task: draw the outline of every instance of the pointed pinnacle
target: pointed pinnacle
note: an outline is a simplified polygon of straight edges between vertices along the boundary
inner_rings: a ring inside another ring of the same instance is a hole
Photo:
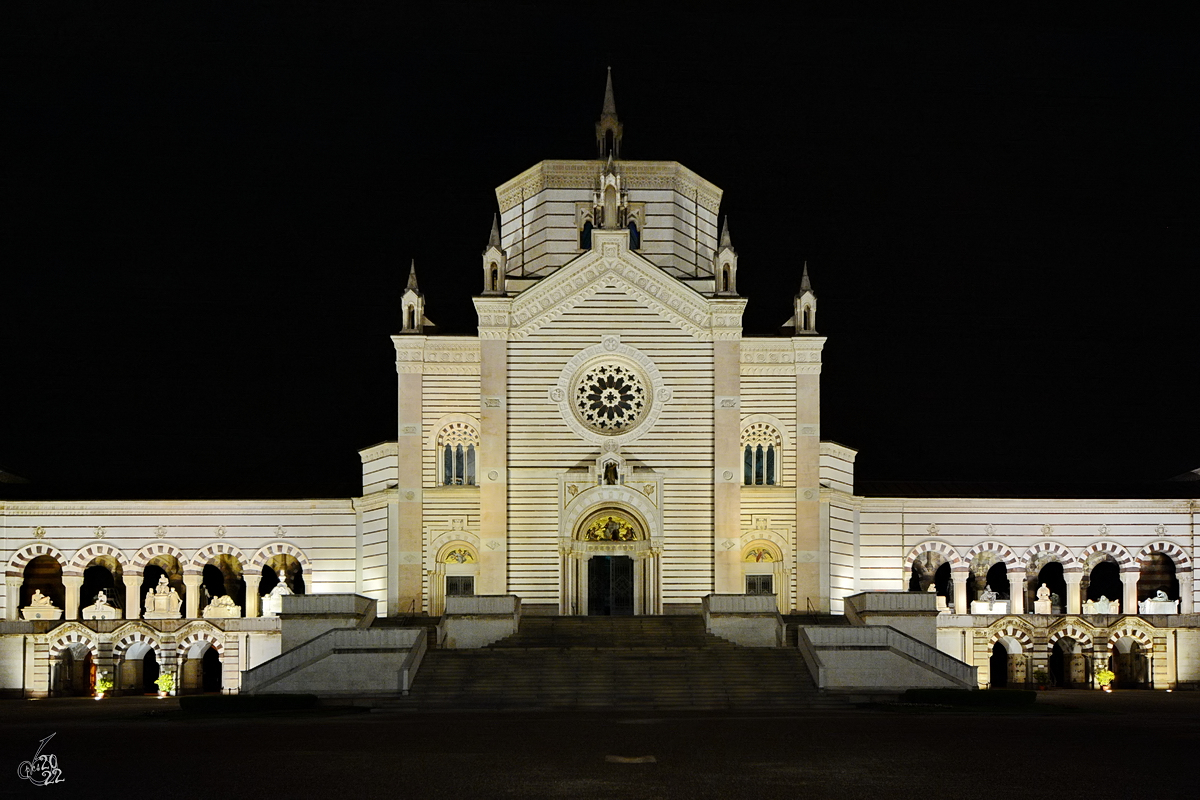
[[[729,225],[728,218],[726,215],[721,230],[719,244],[719,249],[732,248],[731,239],[729,231]]]
[[[611,66],[609,66],[607,76],[605,93],[602,110],[602,116],[616,116],[615,100],[613,90],[611,72]]]
[[[413,259],[410,266],[410,270],[406,288],[406,290],[411,290],[419,294],[419,290],[417,281],[415,265],[415,259]]]
[[[498,215],[494,214],[492,227],[490,233],[488,243],[488,249],[494,247],[499,250],[501,246],[500,237],[500,233],[498,223]]]
[[[805,261],[801,280],[800,293],[811,292],[812,290],[807,267],[807,261]]]

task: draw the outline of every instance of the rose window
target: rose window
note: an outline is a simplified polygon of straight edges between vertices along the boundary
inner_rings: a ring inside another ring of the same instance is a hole
[[[576,412],[586,426],[603,433],[618,433],[633,427],[643,416],[648,404],[648,400],[645,382],[631,367],[610,363],[597,365],[584,372],[577,384],[574,395]]]

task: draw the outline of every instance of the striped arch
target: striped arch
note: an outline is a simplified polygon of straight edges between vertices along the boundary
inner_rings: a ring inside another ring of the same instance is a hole
[[[1082,566],[1086,566],[1090,558],[1097,553],[1104,553],[1112,557],[1118,564],[1122,572],[1128,571],[1136,567],[1136,563],[1127,549],[1118,544],[1108,541],[1102,541],[1091,544],[1080,553],[1079,560]]]
[[[113,652],[114,661],[118,662],[124,658],[127,651],[136,644],[146,644],[156,652],[160,658],[164,655],[164,650],[159,640],[155,637],[139,631],[132,631],[121,637],[114,645]]]
[[[1081,565],[1068,548],[1059,543],[1051,541],[1044,541],[1033,545],[1027,549],[1022,558],[1022,563],[1028,573],[1029,567],[1037,556],[1048,553],[1054,556],[1054,560],[1062,564],[1064,571],[1077,571],[1081,569]]]
[[[1056,643],[1063,638],[1069,638],[1073,640],[1083,649],[1087,649],[1093,647],[1093,641],[1090,634],[1073,624],[1067,624],[1049,636],[1047,644],[1047,649],[1052,651]]]
[[[186,569],[189,561],[184,552],[173,545],[165,542],[156,542],[142,548],[135,555],[130,563],[133,570],[139,574],[143,573],[150,560],[160,555],[168,555],[174,557],[179,563],[182,568]]]
[[[1113,631],[1109,637],[1108,643],[1109,651],[1117,650],[1117,643],[1120,639],[1128,637],[1136,642],[1140,645],[1149,653],[1153,653],[1153,640],[1151,636],[1139,628],[1127,626]]]
[[[1023,565],[1012,550],[1001,542],[990,540],[975,545],[966,553],[965,560],[971,564],[977,556],[987,552],[993,552],[1009,571],[1023,569]]]
[[[98,542],[84,546],[79,549],[72,558],[68,566],[64,568],[64,575],[82,576],[85,569],[95,558],[106,556],[113,558],[124,569],[129,566],[129,560],[120,549],[108,543]]]
[[[196,631],[179,640],[176,647],[176,657],[182,662],[186,657],[187,652],[194,646],[202,642],[206,642],[216,650],[220,656],[224,656],[223,649],[223,645],[214,634],[205,631]]]
[[[23,578],[24,570],[30,561],[41,556],[51,556],[57,561],[65,574],[68,564],[67,560],[59,550],[51,545],[39,542],[25,546],[16,551],[10,560],[5,572],[6,578]]]
[[[94,661],[98,660],[99,655],[96,641],[81,628],[72,627],[71,631],[58,636],[49,646],[49,655],[51,659],[60,657],[63,651],[81,644],[88,648]]]
[[[1142,548],[1137,557],[1138,563],[1151,555],[1160,553],[1168,556],[1173,562],[1177,573],[1191,573],[1193,568],[1191,560],[1179,546],[1169,541],[1160,540],[1151,543]]]
[[[926,552],[934,552],[943,556],[953,569],[957,566],[961,567],[964,563],[962,558],[953,546],[941,541],[929,540],[919,544],[911,550],[905,560],[905,574],[910,573],[914,563],[919,556]]]
[[[989,646],[993,646],[1002,639],[1010,638],[1018,642],[1022,648],[1022,652],[1028,653],[1032,650],[1033,644],[1032,638],[1029,633],[1019,627],[1008,625],[995,632],[989,641]]]
[[[247,562],[247,558],[241,549],[234,545],[224,542],[213,542],[199,549],[193,556],[191,560],[187,565],[186,571],[193,572],[203,572],[203,568],[219,555],[232,555],[244,569]]]
[[[259,549],[249,561],[248,568],[258,573],[270,558],[276,555],[283,554],[292,556],[300,563],[306,574],[311,574],[312,570],[311,562],[302,550],[286,542],[273,542]],[[248,569],[244,565],[244,570]]]

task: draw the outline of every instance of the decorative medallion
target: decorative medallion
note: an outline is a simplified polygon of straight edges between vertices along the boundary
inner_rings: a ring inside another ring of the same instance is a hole
[[[1166,534],[1167,530],[1164,524],[1160,524],[1155,527],[1155,532],[1160,535]]]
[[[1052,535],[1053,531],[1053,527],[1049,524],[1044,524],[1041,529],[1041,534],[1048,536]]]
[[[287,535],[283,526],[278,526],[275,530],[275,535],[280,538],[283,538]]]
[[[226,536],[227,530],[224,526],[218,526],[216,530],[216,536],[219,538],[223,538]]]
[[[160,526],[155,529],[155,536],[158,538],[165,538],[167,534],[167,530],[164,526]]]
[[[34,530],[34,537],[38,539],[45,538],[46,534],[46,529],[41,526],[37,526]]]
[[[1098,532],[1102,535],[1107,535],[1109,531],[1109,527],[1105,524],[1101,524],[1098,529]]]
[[[104,527],[96,527],[94,531],[94,537],[98,539],[103,539],[106,534]]]
[[[985,532],[990,535],[995,533],[996,529],[995,525],[989,523],[985,527]]]
[[[928,526],[927,530],[930,534],[937,535],[941,529],[939,527],[936,523],[932,523]]]

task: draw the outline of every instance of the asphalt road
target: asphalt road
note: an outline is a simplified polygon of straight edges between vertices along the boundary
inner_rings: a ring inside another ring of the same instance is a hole
[[[8,762],[0,791],[6,796],[205,798],[474,798],[893,798],[1194,798],[1200,795],[1200,693],[1058,691],[1044,694],[1031,712],[965,712],[934,709],[860,710],[806,714],[489,713],[298,715],[244,719],[183,719],[174,700],[151,699],[0,701],[0,751]],[[42,752],[56,756],[63,782],[39,787],[18,777],[18,769],[52,733]]]

